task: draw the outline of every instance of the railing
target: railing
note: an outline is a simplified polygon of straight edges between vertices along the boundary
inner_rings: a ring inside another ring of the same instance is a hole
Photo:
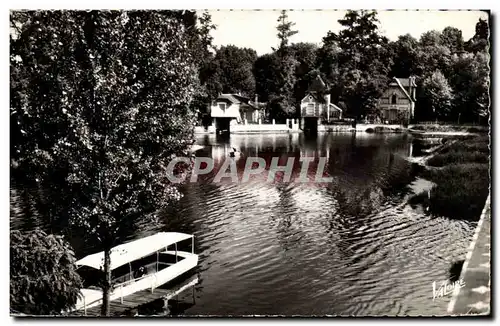
[[[169,266],[169,264],[168,263],[160,262],[154,262],[147,265],[141,266],[146,268],[146,274],[136,278],[133,276],[134,272],[128,273],[125,275],[117,278],[112,281],[112,283],[116,283],[115,288],[125,285],[129,285],[130,284],[138,281],[158,272],[160,270],[159,266]],[[129,279],[122,282],[117,282],[122,278],[126,278],[128,275]],[[154,268],[157,264],[159,268]]]
[[[152,293],[157,286],[157,278],[156,273],[161,269],[151,268],[154,266],[158,265],[158,268],[160,265],[165,266],[169,266],[169,263],[159,262],[154,262],[144,266],[142,266],[146,268],[146,274],[136,278],[134,278],[133,273],[135,272],[128,273],[113,280],[112,279],[112,284],[117,283],[120,279],[129,278],[129,279],[125,281],[118,284],[113,285],[111,294],[115,294],[115,291],[119,291],[120,295],[120,301],[123,305],[123,288],[141,280],[152,277],[151,289]],[[87,304],[85,296],[83,296],[83,303],[84,313],[85,315],[88,307],[98,302],[102,302],[102,297],[91,302]]]

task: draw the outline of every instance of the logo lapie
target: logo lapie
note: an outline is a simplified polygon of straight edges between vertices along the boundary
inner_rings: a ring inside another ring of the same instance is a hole
[[[465,286],[465,282],[461,279],[460,280],[453,282],[451,282],[448,280],[438,283],[437,282],[433,282],[432,286],[433,292],[433,300],[444,297],[454,292],[456,290],[454,289],[459,289]]]

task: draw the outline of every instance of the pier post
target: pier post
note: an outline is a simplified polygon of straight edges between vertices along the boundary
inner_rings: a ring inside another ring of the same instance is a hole
[[[169,314],[170,312],[169,308],[168,307],[168,298],[163,298],[163,311],[165,314]]]

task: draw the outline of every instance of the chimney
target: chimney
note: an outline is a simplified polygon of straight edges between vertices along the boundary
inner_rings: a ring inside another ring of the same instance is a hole
[[[413,84],[414,82],[413,92],[414,100],[416,100],[416,88],[417,90],[416,81],[416,77],[413,77]]]
[[[410,96],[411,96],[414,101],[416,96],[416,95],[415,78],[416,77],[412,76],[410,78]]]
[[[330,106],[331,94],[326,94],[328,95],[325,95],[326,108],[327,118],[328,122],[330,119]]]
[[[410,75],[408,79],[409,81],[408,92],[411,98],[413,99],[413,95],[412,86],[413,77]]]

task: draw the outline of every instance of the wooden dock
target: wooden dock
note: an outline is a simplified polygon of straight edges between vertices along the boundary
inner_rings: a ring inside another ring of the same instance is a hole
[[[170,288],[164,288],[160,287],[152,290],[142,290],[121,298],[114,300],[110,303],[110,316],[134,316],[138,315],[138,307],[151,303],[157,300],[163,300],[165,307],[168,305],[168,301],[186,290],[193,288],[199,281],[198,277],[195,275],[180,283]],[[89,308],[85,311],[81,310],[76,313],[76,315],[83,316],[101,316],[101,305],[95,307]],[[193,293],[193,302],[194,300],[194,291]]]

